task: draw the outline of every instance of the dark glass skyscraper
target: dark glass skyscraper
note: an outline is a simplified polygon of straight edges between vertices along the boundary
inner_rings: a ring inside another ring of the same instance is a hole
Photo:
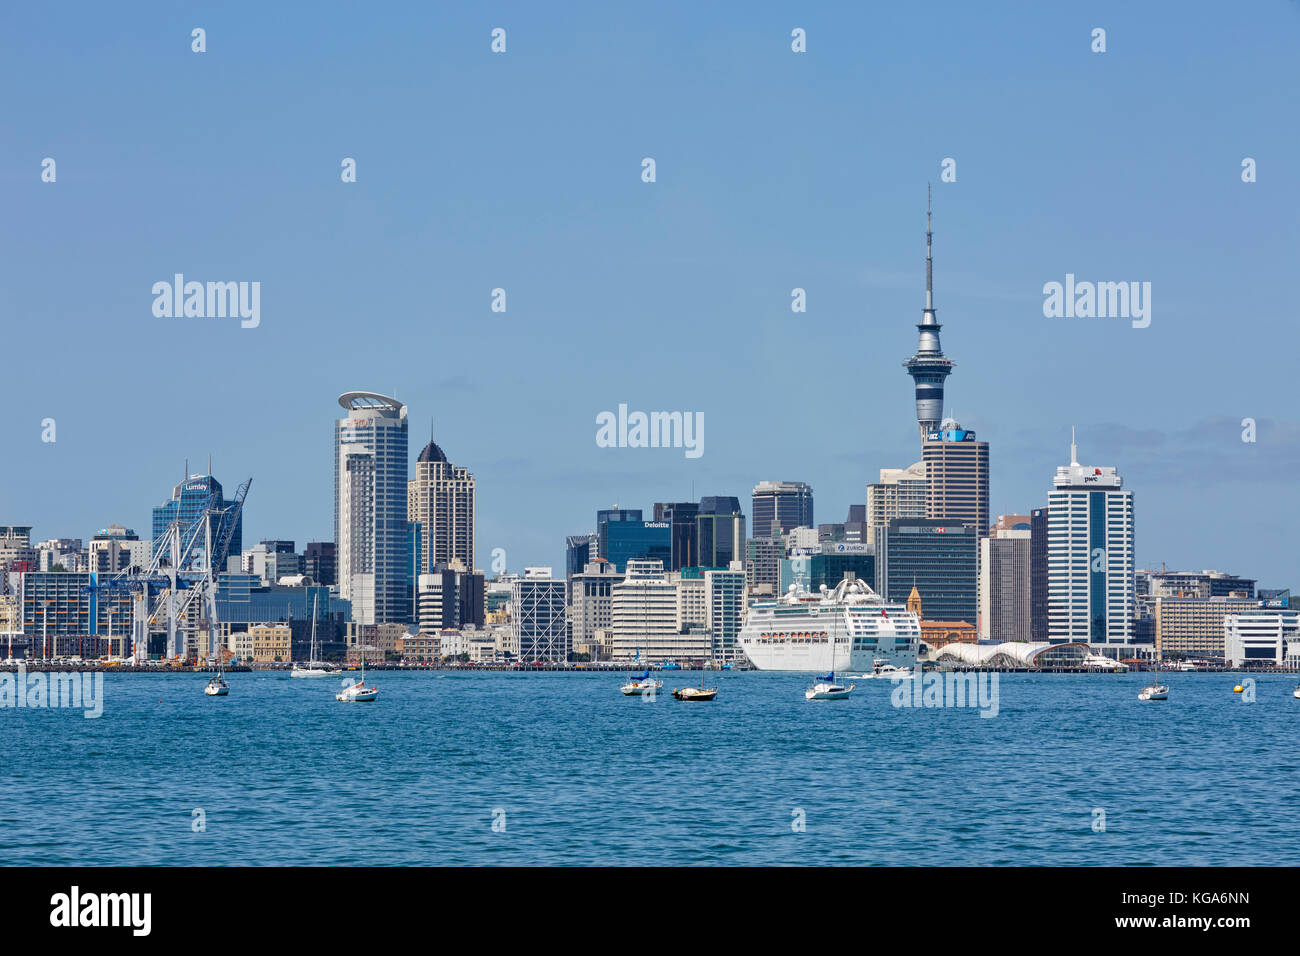
[[[309,542],[306,546],[304,560],[304,572],[312,579],[315,584],[328,586],[336,584],[336,547],[334,542]]]
[[[762,481],[752,491],[752,528],[755,536],[768,536],[785,533],[796,527],[814,527],[813,489],[804,482]]]
[[[698,564],[702,567],[728,568],[731,561],[745,561],[746,522],[737,497],[729,496],[708,496],[701,498],[696,519],[698,540]]]
[[[877,591],[892,602],[906,602],[914,584],[920,594],[926,619],[936,621],[964,621],[977,626],[978,594],[977,570],[979,531],[973,526],[933,519],[899,518],[890,521],[876,561]]]
[[[685,567],[691,567],[699,565],[699,551],[697,519],[699,512],[699,504],[695,502],[677,502],[673,503],[656,503],[654,507],[654,521],[670,524],[671,546],[671,561],[665,566],[668,571],[675,571]]]
[[[625,572],[629,560],[647,559],[662,561],[666,567],[671,557],[671,544],[670,525],[666,522],[624,521],[620,520],[602,525],[601,556],[614,564],[618,572]]]
[[[1030,640],[1036,642],[1048,641],[1048,508],[1031,510],[1030,567]]]

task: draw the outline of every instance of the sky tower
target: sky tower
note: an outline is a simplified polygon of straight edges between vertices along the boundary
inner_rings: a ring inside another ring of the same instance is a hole
[[[932,265],[932,237],[930,203],[930,189],[927,185],[926,276],[926,296],[922,319],[917,325],[919,340],[917,352],[902,364],[914,382],[918,427],[922,441],[926,440],[929,432],[939,427],[943,417],[944,383],[955,364],[942,353],[939,336],[941,325],[937,320],[933,300]]]

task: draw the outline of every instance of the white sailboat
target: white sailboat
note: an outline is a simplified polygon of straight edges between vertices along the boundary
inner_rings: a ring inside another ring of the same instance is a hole
[[[1169,691],[1168,685],[1161,683],[1158,676],[1140,691],[1138,696],[1139,700],[1146,701],[1154,700],[1163,701],[1168,699]],[[1158,675],[1161,665],[1161,653],[1157,651],[1156,670]]]
[[[621,686],[621,692],[626,696],[652,695],[662,688],[663,681],[650,678],[650,672],[648,667],[641,676]]]
[[[211,678],[205,687],[205,695],[210,696],[227,696],[229,692],[229,688],[227,683],[224,678],[224,673],[220,653],[218,651],[218,673]]]
[[[817,678],[816,682],[804,692],[806,700],[838,700],[847,699],[855,688],[857,684],[851,684],[846,687],[835,682],[835,676],[836,652],[837,648],[835,635],[831,634],[829,638],[831,643],[831,668],[826,676]]]
[[[314,597],[313,605],[311,639],[309,655],[309,661],[305,664],[294,664],[291,670],[291,678],[318,678],[332,676],[336,670],[318,658],[319,648],[316,635],[317,613],[317,602]]]
[[[371,702],[375,700],[378,694],[378,688],[373,686],[367,686],[365,682],[365,645],[359,645],[361,660],[361,679],[346,687],[336,695],[336,700],[343,702]]]

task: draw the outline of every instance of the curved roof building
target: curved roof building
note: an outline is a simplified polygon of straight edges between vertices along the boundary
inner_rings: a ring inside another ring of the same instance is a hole
[[[408,429],[406,405],[394,398],[370,391],[348,391],[338,398],[345,415],[334,423],[334,529],[340,597],[352,602],[354,621],[360,624],[407,623],[411,620],[411,566],[406,491],[408,464]]]
[[[1047,664],[1115,670],[1128,668],[1112,659],[1093,654],[1087,643],[1005,642],[992,644],[950,643],[937,650],[931,659],[940,662],[952,662],[974,667],[996,667],[1016,669],[1035,669]]]

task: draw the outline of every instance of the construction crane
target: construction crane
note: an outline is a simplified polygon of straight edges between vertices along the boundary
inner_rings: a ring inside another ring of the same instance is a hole
[[[88,591],[129,591],[133,593],[131,642],[133,663],[139,663],[148,657],[148,637],[165,616],[167,637],[166,659],[175,659],[182,651],[177,642],[178,625],[196,599],[203,611],[201,625],[208,631],[208,657],[216,653],[216,578],[224,566],[251,482],[251,477],[239,486],[235,497],[222,507],[215,492],[209,494],[195,517],[184,525],[179,512],[160,537],[154,541],[151,563],[139,573],[126,568],[104,584],[95,584],[82,589]]]

